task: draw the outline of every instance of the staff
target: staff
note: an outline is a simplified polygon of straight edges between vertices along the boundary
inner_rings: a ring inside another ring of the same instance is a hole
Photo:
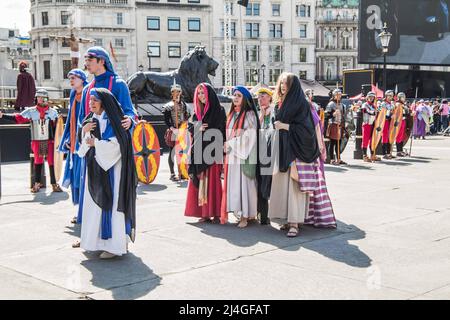
[[[416,120],[415,122],[414,118],[416,115],[414,110],[413,119],[413,129],[411,133],[410,134],[410,150],[409,155],[411,158],[412,154],[412,145],[414,133],[416,130]],[[416,106],[416,102],[418,95],[418,87],[416,87],[416,91],[414,103],[413,103],[415,108]]]

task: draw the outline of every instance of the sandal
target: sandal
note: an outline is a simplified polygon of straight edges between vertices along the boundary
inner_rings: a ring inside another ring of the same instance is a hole
[[[280,231],[285,231],[289,230],[289,224],[285,224],[280,227]]]
[[[78,222],[78,221],[77,217],[73,217],[71,221],[70,222],[70,223],[75,224],[79,223]]]
[[[78,240],[72,244],[72,248],[80,248],[81,244],[82,243]]]
[[[215,218],[210,220],[211,223],[214,224],[220,224],[220,218],[216,217]]]
[[[287,237],[292,238],[297,237],[299,232],[299,228],[297,227],[291,226],[290,225],[289,230],[287,234]]]
[[[37,193],[39,192],[41,187],[40,183],[35,183],[33,187],[31,189],[31,193]]]
[[[212,221],[208,218],[201,218],[197,221],[200,223],[207,223]]]
[[[63,192],[63,191],[59,185],[57,184],[52,184],[52,188],[53,192]]]
[[[248,225],[248,221],[247,219],[245,220],[241,220],[237,226],[239,228],[246,228]]]

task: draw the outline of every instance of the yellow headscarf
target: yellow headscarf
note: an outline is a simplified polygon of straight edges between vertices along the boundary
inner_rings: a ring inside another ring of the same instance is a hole
[[[266,88],[261,88],[255,93],[258,95],[264,93],[265,93],[272,97],[273,96],[273,92],[270,89]]]

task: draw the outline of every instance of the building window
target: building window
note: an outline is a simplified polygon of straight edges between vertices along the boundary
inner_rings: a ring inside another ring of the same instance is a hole
[[[302,70],[300,71],[299,72],[299,78],[303,80],[306,80],[307,78],[307,71]]]
[[[123,13],[117,13],[116,18],[117,25],[123,25]]]
[[[248,70],[247,68],[245,72],[246,76],[246,86],[255,86],[258,82],[258,71],[257,69],[249,68]]]
[[[180,18],[168,18],[168,30],[171,31],[180,31]]]
[[[115,38],[115,47],[123,48],[125,46],[124,43],[124,39],[122,38]]]
[[[234,14],[234,5],[231,1],[230,3],[227,4],[226,2],[224,8],[225,12],[229,12],[231,16]]]
[[[237,60],[237,46],[236,44],[232,44],[231,47],[231,60],[232,62],[236,62]],[[222,46],[222,55],[226,54],[225,53],[225,49],[223,45]]]
[[[148,17],[147,20],[147,30],[160,30],[160,18],[158,17]]]
[[[61,25],[68,25],[69,21],[70,15],[67,11],[61,11]]]
[[[259,62],[259,46],[257,45],[247,45],[246,48],[246,61],[249,62]]]
[[[249,16],[259,16],[260,14],[260,4],[258,3],[249,3],[247,7],[246,8],[246,15]]]
[[[259,38],[259,23],[246,23],[246,37],[249,38]]]
[[[233,44],[231,46],[231,60],[232,62],[236,62],[237,60],[237,45]]]
[[[231,37],[234,38],[236,37],[236,22],[231,22]],[[224,22],[221,22],[221,37],[224,37]]]
[[[48,12],[42,12],[42,25],[44,26],[48,25],[49,21],[48,16]]]
[[[62,43],[62,47],[65,48],[70,47],[70,42],[67,38],[63,38]]]
[[[282,38],[283,36],[283,25],[281,24],[275,24],[271,23],[270,25],[269,23],[269,37],[274,38]]]
[[[279,45],[275,45],[277,46],[270,46],[269,51],[270,49],[270,57],[269,55],[270,62],[283,62],[283,46]]]
[[[188,3],[200,3],[200,0],[188,0]]]
[[[147,53],[152,57],[160,57],[160,42],[158,41],[150,41],[149,43],[148,41]]]
[[[272,16],[280,16],[281,12],[281,4],[272,4]]]
[[[351,62],[347,61],[343,61],[345,62],[342,62],[342,69],[343,71],[349,69],[351,69]]]
[[[49,38],[43,38],[42,41],[42,47],[45,48],[49,48],[50,44],[49,46]]]
[[[237,82],[237,69],[233,68],[231,70],[231,84],[234,86]],[[226,86],[227,84],[225,82],[225,69],[222,69],[222,86]]]
[[[328,10],[326,13],[326,20],[331,20],[333,19],[333,15],[331,10]]]
[[[179,42],[169,42],[168,45],[168,54],[169,58],[180,58],[181,56],[181,43]]]
[[[350,48],[350,38],[351,34],[348,30],[344,30],[342,33],[342,49],[347,50],[351,49]]]
[[[276,85],[277,82],[279,77],[282,73],[282,69],[270,69],[269,72],[269,85],[273,86]]]
[[[325,31],[324,35],[325,39],[325,49],[334,49],[335,47],[334,42],[335,44],[334,38],[335,36],[333,32],[328,30],[329,31]]]
[[[297,13],[296,11],[298,17],[311,17],[311,6],[307,5],[297,5],[296,8]]]
[[[201,31],[201,20],[198,18],[192,18],[188,19],[188,31],[192,31],[199,32]]]
[[[103,39],[99,38],[98,38],[93,39],[95,40],[95,45],[98,46],[103,46]]]
[[[71,70],[72,69],[72,65],[71,60],[64,60],[62,61],[63,65],[63,77],[64,79],[68,79],[68,74]]]
[[[31,16],[32,27],[35,27],[35,16],[33,13]]]
[[[335,72],[336,68],[334,62],[326,62],[326,80],[335,80]]]
[[[307,26],[306,24],[302,24],[301,26],[300,24],[300,30],[299,28],[300,34],[300,38],[307,38]]]
[[[300,48],[299,53],[299,62],[304,63],[308,62],[307,61],[307,48]]]
[[[189,42],[188,45],[188,51],[190,51],[194,49],[196,48],[194,47],[201,46],[201,43],[199,42]]]
[[[44,79],[46,79],[47,80],[51,78],[51,72],[50,65],[50,61],[43,61],[44,73]]]

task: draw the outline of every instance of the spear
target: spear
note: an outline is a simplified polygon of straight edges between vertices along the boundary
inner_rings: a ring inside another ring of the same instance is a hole
[[[410,149],[409,156],[411,157],[412,148],[413,136],[416,129],[416,122],[413,116],[413,129],[411,133],[410,134]],[[418,87],[416,87],[416,91],[414,103],[413,103],[416,108],[416,102],[418,95]]]

